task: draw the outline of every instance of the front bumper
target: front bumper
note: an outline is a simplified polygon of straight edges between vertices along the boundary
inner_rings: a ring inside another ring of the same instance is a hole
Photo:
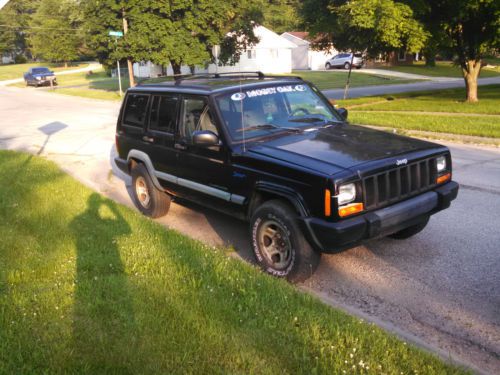
[[[419,223],[426,219],[433,214],[449,207],[451,201],[457,197],[459,186],[456,182],[452,181],[440,187],[412,198],[382,209],[360,215],[356,217],[335,222],[330,222],[317,218],[301,218],[301,222],[310,241],[320,250],[324,252],[332,252],[356,246],[366,240],[377,237],[385,236]]]

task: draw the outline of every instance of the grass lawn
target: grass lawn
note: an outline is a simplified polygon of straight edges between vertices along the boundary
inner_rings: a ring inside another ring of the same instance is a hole
[[[68,176],[52,163],[28,154],[0,150],[0,230],[2,234],[0,245],[0,374],[73,374],[216,373],[220,374],[267,373],[311,374],[374,373],[398,374],[403,373],[448,374],[464,372],[444,363],[435,357],[402,342],[374,326],[324,305],[313,297],[296,291],[291,285],[263,274],[249,264],[230,258],[224,249],[214,249],[169,230],[129,209],[102,197]]]
[[[349,109],[349,120],[354,123],[412,130],[419,130],[457,134],[500,138],[500,85],[479,86],[479,103],[470,104],[463,101],[464,89],[451,89],[434,91],[407,93],[343,100],[335,102],[340,106],[344,106]]]
[[[49,90],[49,92],[91,98],[109,100],[120,100],[118,79],[107,76],[103,69],[99,69],[90,74],[88,72],[84,72],[62,75],[57,76],[58,85],[55,90]],[[129,81],[127,77],[122,77],[122,90],[125,91],[129,86]],[[12,84],[9,86],[22,87],[26,87],[24,82],[19,83]],[[27,89],[33,89],[31,86]],[[67,88],[63,86],[68,86]]]
[[[316,85],[320,90],[333,89],[340,89],[345,87],[347,76],[347,72],[331,70],[333,71],[293,71],[293,74],[301,77],[306,80],[310,81]],[[414,82],[416,81],[404,80],[398,78],[366,74],[353,71],[351,75],[350,87],[358,87],[372,85],[379,85],[398,84]]]
[[[49,67],[52,70],[56,72],[66,70],[82,68],[86,67],[90,64],[86,63],[76,63],[69,65],[66,69],[63,64],[40,63],[29,63],[25,64],[10,64],[0,65],[0,80],[7,80],[19,78],[23,78],[23,73],[27,72],[29,68],[39,66]]]
[[[380,67],[380,69],[390,70],[427,76],[446,77],[450,77],[463,78],[461,68],[450,62],[438,61],[435,67],[426,67],[424,62],[416,62],[412,65],[407,65],[387,67]],[[500,76],[500,69],[498,66],[494,68],[483,68],[481,71],[480,78]]]

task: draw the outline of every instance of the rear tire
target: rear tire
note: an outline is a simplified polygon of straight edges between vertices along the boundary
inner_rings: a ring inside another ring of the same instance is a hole
[[[347,70],[349,70],[351,65],[349,64],[351,63],[347,62],[344,64],[344,69]]]
[[[422,222],[404,229],[390,235],[388,236],[391,238],[400,240],[409,238],[415,235],[420,232],[425,228],[428,223],[429,219],[429,217],[428,217]]]
[[[163,191],[156,188],[146,168],[143,164],[139,163],[134,166],[131,171],[133,196],[135,205],[143,214],[152,218],[157,218],[165,215],[169,210],[171,201],[170,197]]]
[[[305,238],[298,224],[296,212],[287,204],[280,200],[272,200],[266,202],[256,209],[251,218],[250,225],[253,252],[260,267],[266,272],[277,277],[285,278],[292,282],[304,281],[312,275],[318,266],[321,257],[320,253],[315,251]]]

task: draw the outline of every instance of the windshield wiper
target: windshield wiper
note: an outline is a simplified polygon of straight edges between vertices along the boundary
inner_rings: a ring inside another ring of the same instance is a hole
[[[282,127],[277,125],[271,124],[267,123],[269,124],[261,124],[248,127],[244,128],[238,129],[238,132],[248,131],[255,130],[268,130],[275,129],[291,131],[297,133],[301,133],[302,129],[290,127]]]
[[[316,117],[304,117],[302,118],[290,119],[287,121],[294,122],[302,122],[306,123],[321,122],[329,121],[324,118]]]

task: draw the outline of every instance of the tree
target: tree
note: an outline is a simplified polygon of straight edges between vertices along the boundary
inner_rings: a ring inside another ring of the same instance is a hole
[[[439,37],[436,42],[440,49],[450,49],[457,55],[457,61],[461,68],[466,87],[466,101],[471,102],[478,102],[477,87],[477,80],[481,72],[483,54],[487,51],[493,49],[498,51],[500,47],[500,2],[496,0],[407,0],[408,4],[414,8],[418,19],[425,24],[428,30]]]
[[[0,11],[0,56],[4,53],[11,53],[29,55],[28,45],[25,37],[30,34],[28,27],[33,13],[35,12],[39,2],[38,0],[10,0]]]
[[[299,0],[258,0],[256,3],[258,4],[263,13],[263,25],[269,28],[273,31],[279,34],[290,31],[295,31],[301,28],[301,22],[299,14],[300,2]]]
[[[33,55],[51,62],[64,62],[67,66],[67,62],[76,60],[79,55],[79,48],[82,44],[81,31],[79,30],[80,22],[77,2],[73,0],[41,0],[40,4],[30,23],[31,33],[28,39]]]
[[[301,12],[307,30],[317,36],[315,45],[320,48],[329,48],[333,45],[337,50],[365,51],[369,56],[375,56],[381,53],[389,52],[403,48],[409,52],[417,52],[423,47],[428,36],[420,23],[413,18],[413,11],[408,5],[389,0],[304,0]]]
[[[151,61],[158,65],[171,65],[175,74],[180,74],[181,65],[203,65],[211,60],[211,46],[221,44],[224,50],[221,57],[225,61],[237,58],[238,51],[257,40],[253,34],[252,18],[259,22],[260,12],[256,11],[249,0],[230,0],[222,2],[214,0],[183,0],[175,1],[153,0],[132,0],[128,1],[112,0],[85,0],[84,5],[87,31],[89,44],[95,49],[99,60],[109,66],[117,59],[126,58],[130,61]],[[108,35],[108,30],[121,30],[122,17],[127,20],[128,33],[116,43]]]

